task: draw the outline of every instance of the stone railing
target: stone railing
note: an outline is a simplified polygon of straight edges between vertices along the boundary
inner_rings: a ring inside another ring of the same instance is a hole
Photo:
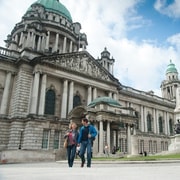
[[[6,48],[2,47],[0,47],[0,56],[7,57],[11,57],[11,59],[15,59],[19,57],[19,53],[16,51],[10,50]]]

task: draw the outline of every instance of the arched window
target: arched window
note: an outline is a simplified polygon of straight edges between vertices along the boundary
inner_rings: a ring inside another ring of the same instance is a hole
[[[159,133],[163,133],[163,122],[162,117],[159,117]]]
[[[73,108],[77,106],[81,105],[81,99],[79,95],[75,95],[73,99]]]
[[[45,114],[52,115],[54,115],[55,111],[55,94],[54,90],[51,89],[46,92],[45,103]]]
[[[148,114],[147,117],[147,131],[150,132],[152,131],[152,118],[150,114]]]

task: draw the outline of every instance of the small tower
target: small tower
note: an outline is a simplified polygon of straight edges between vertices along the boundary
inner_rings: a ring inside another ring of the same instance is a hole
[[[98,59],[99,63],[107,70],[113,75],[113,68],[115,60],[112,58],[110,58],[110,53],[108,52],[106,47],[105,47],[103,52],[101,54],[101,59]]]
[[[178,78],[178,72],[176,68],[174,62],[173,64],[171,60],[170,59],[170,63],[167,67],[166,74],[166,80],[163,81],[161,85],[161,87],[162,97],[170,100],[175,100],[176,98],[176,91],[178,86],[180,86],[180,80]]]

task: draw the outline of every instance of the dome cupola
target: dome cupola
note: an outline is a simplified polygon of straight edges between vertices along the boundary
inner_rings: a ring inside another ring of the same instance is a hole
[[[35,5],[42,5],[45,9],[45,10],[49,12],[53,12],[58,14],[61,15],[66,18],[71,22],[72,22],[72,18],[70,13],[66,7],[62,4],[58,1],[60,0],[37,0],[36,2],[32,4],[30,8],[27,10],[30,11],[32,10],[32,6]]]

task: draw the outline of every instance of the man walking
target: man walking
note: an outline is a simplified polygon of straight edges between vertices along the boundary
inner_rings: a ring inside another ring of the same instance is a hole
[[[81,167],[84,167],[85,160],[85,156],[84,156],[86,149],[87,151],[87,167],[91,167],[91,156],[92,158],[91,154],[92,142],[95,138],[97,134],[97,132],[93,125],[88,124],[88,119],[86,118],[82,118],[82,125],[83,125],[80,129],[78,141],[78,147],[80,144],[80,151],[79,155],[81,159]]]

